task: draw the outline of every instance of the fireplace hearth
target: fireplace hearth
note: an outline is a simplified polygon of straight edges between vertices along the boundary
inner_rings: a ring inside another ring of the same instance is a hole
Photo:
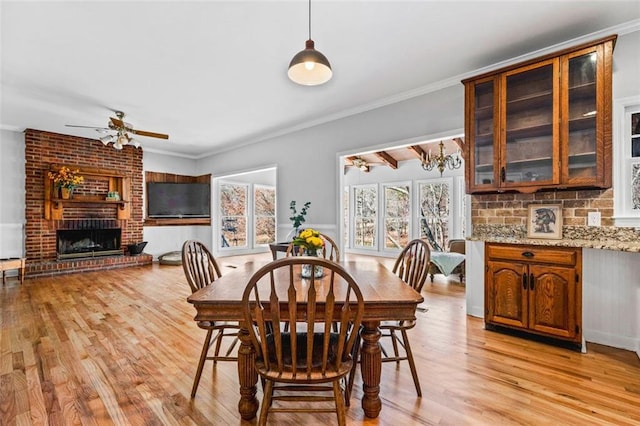
[[[56,231],[57,249],[57,258],[60,260],[66,259],[87,258],[105,256],[123,255],[124,251],[121,247],[121,229],[114,226],[110,220],[80,220],[76,221],[70,221],[66,223],[65,229],[60,229]]]

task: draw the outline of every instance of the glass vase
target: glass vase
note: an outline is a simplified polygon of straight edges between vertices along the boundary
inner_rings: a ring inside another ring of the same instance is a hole
[[[311,278],[312,274],[312,268],[313,270],[313,274],[315,278],[320,278],[324,275],[324,271],[322,266],[317,266],[319,265],[314,266],[310,264],[303,264],[302,267],[301,276],[304,278]],[[317,257],[319,256],[319,249],[311,250],[313,249],[305,249],[304,255],[308,256]]]

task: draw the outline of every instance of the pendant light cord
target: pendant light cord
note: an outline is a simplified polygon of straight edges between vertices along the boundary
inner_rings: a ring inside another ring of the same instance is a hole
[[[309,30],[309,35],[308,39],[311,40],[311,0],[309,0],[308,12],[309,16],[309,24],[308,22]]]

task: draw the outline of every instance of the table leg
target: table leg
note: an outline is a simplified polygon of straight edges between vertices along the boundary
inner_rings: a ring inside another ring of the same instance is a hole
[[[258,376],[256,371],[254,362],[255,358],[255,351],[251,342],[249,333],[244,324],[241,323],[241,328],[239,334],[240,346],[238,350],[238,369],[240,389],[240,400],[238,404],[238,409],[243,420],[250,420],[256,417],[259,403],[256,397]]]
[[[364,328],[361,334],[362,339],[361,358],[361,370],[363,382],[363,390],[362,407],[366,416],[370,418],[376,418],[381,410],[381,400],[379,396],[380,386],[382,360],[381,355],[381,349],[379,343],[381,333],[379,329],[379,322],[375,321],[363,322]]]

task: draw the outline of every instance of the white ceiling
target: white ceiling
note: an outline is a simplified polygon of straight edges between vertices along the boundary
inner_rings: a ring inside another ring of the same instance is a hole
[[[285,1],[41,1],[1,1],[0,5],[1,33],[1,94],[0,127],[12,130],[30,128],[92,138],[101,136],[91,129],[65,128],[65,124],[106,126],[115,109],[125,111],[127,120],[137,129],[170,134],[170,140],[140,138],[145,149],[177,153],[197,157],[366,110],[396,100],[427,92],[432,88],[451,85],[485,67],[562,42],[612,28],[632,24],[640,18],[640,1],[412,1],[312,1],[312,38],[331,63],[335,77],[322,87],[296,86],[286,76],[289,60],[304,47],[308,28],[307,1]]]

